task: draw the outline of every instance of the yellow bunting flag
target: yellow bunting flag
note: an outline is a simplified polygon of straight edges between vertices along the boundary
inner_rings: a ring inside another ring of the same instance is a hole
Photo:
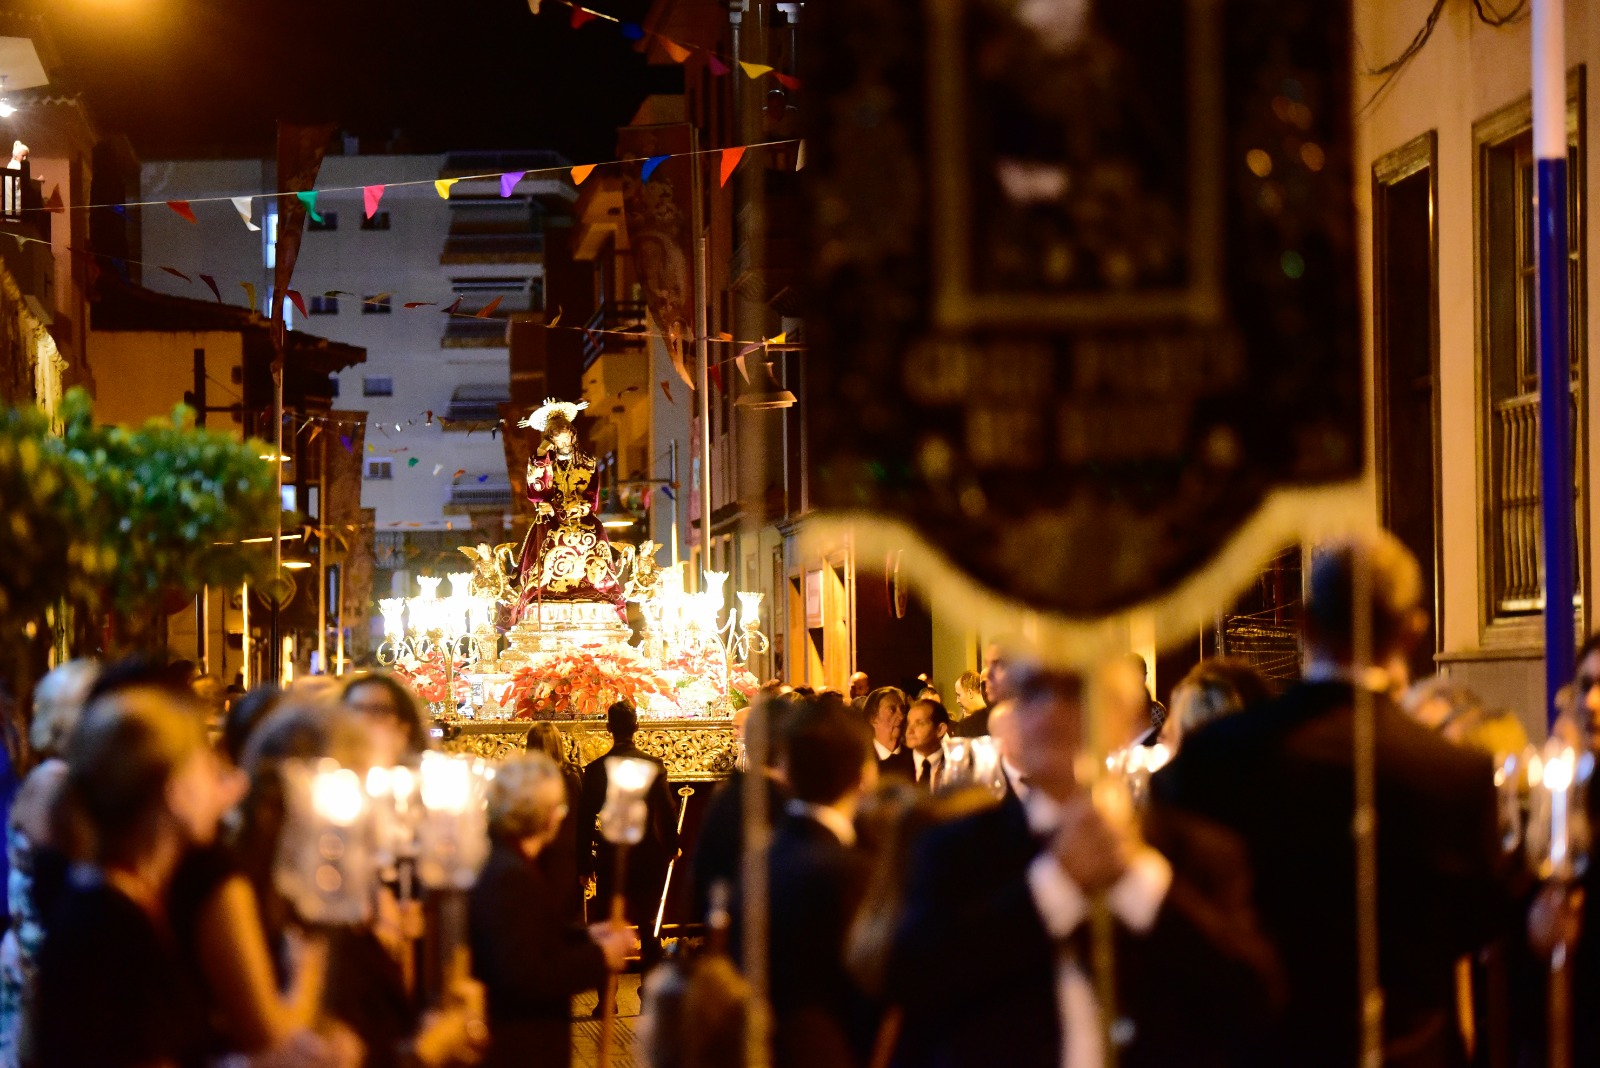
[[[253,311],[257,305],[257,298],[255,285],[249,282],[240,282],[239,285],[246,291],[248,304]]]
[[[673,62],[680,64],[685,63],[692,55],[691,51],[678,43],[658,34],[657,39]]]
[[[769,65],[740,61],[739,66],[743,69],[747,76],[753,80],[773,71],[773,67]]]
[[[782,332],[767,340],[767,344],[781,345],[786,343],[786,332]]]
[[[451,179],[437,179],[434,183],[435,188],[440,198],[449,200],[451,187],[460,179],[449,178]]]
[[[596,165],[592,164],[574,166],[571,170],[571,175],[575,185],[582,185],[592,173],[595,169]]]

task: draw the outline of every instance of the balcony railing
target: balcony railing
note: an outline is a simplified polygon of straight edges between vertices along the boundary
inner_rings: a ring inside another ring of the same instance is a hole
[[[642,302],[603,302],[585,324],[583,340],[583,368],[586,372],[606,350],[621,350],[639,343],[626,336],[612,332],[644,328],[647,321],[646,305]]]
[[[1492,531],[1496,540],[1494,602],[1499,615],[1537,613],[1544,609],[1544,595],[1540,573],[1541,537],[1541,507],[1538,393],[1528,393],[1495,404],[1493,410],[1496,445],[1494,452]],[[1574,393],[1572,426],[1579,426]],[[1578,475],[1575,464],[1575,493]]]

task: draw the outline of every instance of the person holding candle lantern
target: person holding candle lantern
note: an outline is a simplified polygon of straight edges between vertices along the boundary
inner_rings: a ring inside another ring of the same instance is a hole
[[[604,756],[589,763],[583,771],[578,818],[577,860],[580,882],[593,875],[596,881],[596,900],[606,907],[617,892],[623,895],[627,915],[639,927],[641,943],[641,967],[647,971],[661,956],[660,943],[650,927],[659,906],[669,864],[678,851],[676,808],[662,761],[638,748],[634,741],[638,727],[637,713],[631,704],[621,700],[609,706],[606,724],[614,743]],[[642,841],[629,848],[621,886],[616,883],[618,849],[596,825],[609,792],[609,758],[630,758],[655,764],[657,770],[646,797],[648,812]]]
[[[502,764],[488,790],[488,822],[492,851],[469,897],[469,928],[474,970],[486,989],[491,1041],[486,1063],[491,1068],[564,1068],[571,1063],[570,999],[573,995],[603,985],[608,974],[624,970],[634,937],[624,925],[608,922],[590,926],[587,932],[567,927],[567,914],[558,889],[538,862],[542,852],[557,841],[567,808],[566,790],[558,767],[542,753],[533,752]]]

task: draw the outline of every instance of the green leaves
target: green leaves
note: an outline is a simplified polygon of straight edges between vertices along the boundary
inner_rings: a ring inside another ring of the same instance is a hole
[[[63,601],[130,614],[149,610],[167,594],[194,594],[203,584],[234,585],[257,570],[266,558],[237,541],[272,529],[278,506],[272,465],[260,459],[264,445],[235,442],[222,433],[194,428],[192,413],[181,405],[166,419],[154,419],[138,429],[93,425],[91,401],[82,390],[72,390],[61,403],[62,433],[53,435],[46,415],[32,406],[0,411],[0,627],[18,628],[43,619],[50,606]]]

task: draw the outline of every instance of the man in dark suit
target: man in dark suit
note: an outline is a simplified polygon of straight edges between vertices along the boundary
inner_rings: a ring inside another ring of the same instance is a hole
[[[908,712],[905,735],[905,747],[911,754],[913,761],[913,781],[925,791],[932,792],[936,784],[935,780],[942,766],[943,752],[942,744],[950,729],[950,714],[941,702],[928,698],[915,701]]]
[[[904,692],[894,687],[883,687],[871,692],[865,703],[866,716],[873,735],[872,744],[880,778],[894,777],[910,781],[914,776],[914,764],[911,753],[904,743],[907,704]]]
[[[957,737],[981,737],[989,734],[989,720],[992,709],[1010,696],[1010,677],[1013,653],[1019,643],[1013,636],[1003,636],[986,643],[983,650],[982,687],[986,705],[970,713],[955,725],[952,732]]]
[[[697,920],[707,919],[716,883],[724,883],[732,893],[741,881],[744,837],[746,777],[757,772],[741,767],[716,789],[705,807],[696,840],[691,867],[694,897],[694,915]],[[765,800],[764,822],[768,825],[781,818],[788,793],[781,773],[783,724],[788,711],[799,699],[786,696],[760,696],[748,710],[743,729],[744,739],[759,745],[766,755],[760,772]]]
[[[1146,824],[1147,846],[1133,827],[1103,816],[1076,775],[1084,742],[1082,682],[1074,676],[1019,669],[1007,706],[1006,746],[1022,778],[998,805],[930,830],[914,851],[902,921],[895,937],[887,985],[905,1014],[897,1064],[938,1068],[972,1068],[1000,1064],[1013,1068],[1099,1068],[1106,1058],[1088,934],[1091,901],[1103,901],[1113,926],[1117,1010],[1109,1032],[1122,1068],[1207,1068],[1231,1064],[1268,1009],[1274,973],[1270,950],[1252,924],[1242,850],[1226,833],[1191,819],[1155,819]],[[959,990],[959,1011],[951,1012],[951,990]]]
[[[567,927],[565,903],[536,858],[557,839],[567,807],[564,783],[554,764],[541,753],[520,757],[503,764],[489,790],[488,815],[492,851],[468,899],[471,961],[485,989],[492,1043],[486,1065],[560,1068],[570,1063],[570,1004],[572,995],[601,986],[609,972],[623,969],[633,938],[626,929],[602,922],[585,931]]]
[[[797,709],[790,718],[783,764],[792,795],[776,825],[769,856],[769,988],[774,1020],[773,1047],[777,1068],[845,1068],[866,1062],[874,1025],[867,1004],[843,965],[844,942],[867,883],[867,863],[855,848],[854,818],[862,784],[872,757],[856,717],[836,698],[818,698]]]
[[[634,743],[638,723],[635,709],[626,702],[616,702],[607,711],[607,727],[613,738],[613,746],[602,756],[591,762],[583,771],[578,814],[578,870],[581,881],[592,874],[596,880],[596,909],[609,910],[615,887],[615,848],[600,832],[596,821],[605,801],[608,785],[606,759],[613,756],[643,759],[657,765],[658,770],[647,797],[648,813],[643,841],[629,848],[626,860],[623,889],[627,919],[638,926],[641,944],[641,965],[647,970],[661,958],[660,940],[653,936],[654,922],[662,897],[667,867],[678,851],[676,811],[663,762],[639,749]]]
[[[1247,842],[1256,879],[1255,900],[1261,921],[1282,958],[1291,992],[1287,1011],[1269,1035],[1261,1064],[1349,1068],[1359,1050],[1353,767],[1353,709],[1358,696],[1371,701],[1375,726],[1377,884],[1386,1067],[1449,1068],[1467,1063],[1456,1019],[1454,974],[1457,961],[1491,940],[1506,906],[1497,836],[1496,797],[1489,757],[1451,745],[1407,717],[1388,696],[1404,686],[1405,655],[1422,630],[1420,571],[1408,551],[1387,534],[1330,544],[1315,555],[1303,621],[1304,681],[1281,696],[1187,735],[1178,758],[1154,778],[1157,797],[1235,829]],[[1367,574],[1372,658],[1367,665],[1356,660],[1353,635],[1357,607],[1354,574],[1359,567]]]

